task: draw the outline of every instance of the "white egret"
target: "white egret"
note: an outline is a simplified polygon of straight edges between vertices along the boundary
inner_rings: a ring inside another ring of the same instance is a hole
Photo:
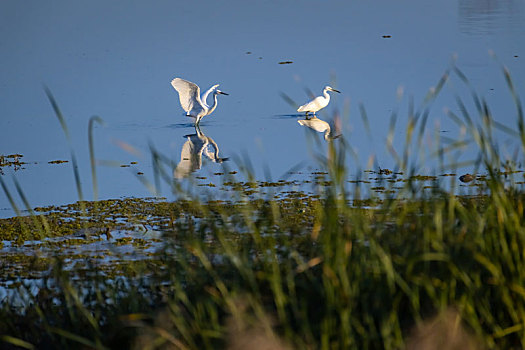
[[[299,112],[306,112],[306,115],[311,112],[315,117],[315,112],[316,112],[324,108],[329,104],[330,100],[330,96],[327,91],[331,91],[339,93],[341,92],[329,86],[325,86],[323,90],[323,96],[319,96],[315,98],[307,103],[301,106],[296,110]]]
[[[324,132],[324,139],[328,141],[328,140],[332,140],[337,138],[341,136],[340,134],[335,136],[331,136],[331,128],[328,122],[322,120],[315,116],[311,118],[298,120],[299,124],[310,128],[318,132]]]
[[[198,85],[180,78],[176,78],[171,81],[171,84],[178,93],[181,106],[186,111],[186,115],[195,118],[195,124],[197,125],[203,117],[212,113],[217,106],[217,95],[221,94],[224,95],[228,95],[228,94],[218,89],[219,84],[214,85],[211,87],[200,97],[200,89]],[[207,97],[213,91],[214,104],[210,106],[207,103]]]
[[[221,163],[229,159],[227,158],[219,158],[219,148],[216,142],[212,138],[205,135],[200,129],[197,124],[195,127],[196,134],[186,135],[187,141],[183,144],[180,161],[174,170],[173,174],[174,178],[180,179],[188,176],[188,175],[202,167],[202,157],[203,153],[212,161],[216,163]],[[212,153],[209,149],[210,145],[214,150]]]

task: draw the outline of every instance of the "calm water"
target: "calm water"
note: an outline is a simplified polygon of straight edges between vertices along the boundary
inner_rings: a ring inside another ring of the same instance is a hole
[[[468,0],[430,1],[314,1],[288,2],[201,1],[199,6],[189,1],[159,1],[152,4],[140,1],[90,1],[81,4],[69,1],[23,2],[9,0],[0,2],[0,154],[23,153],[24,169],[16,171],[6,167],[2,178],[19,206],[23,207],[15,188],[14,179],[19,182],[32,206],[69,203],[78,200],[71,163],[52,165],[49,161],[71,159],[68,144],[44,92],[43,84],[51,90],[66,118],[78,161],[85,199],[93,199],[87,136],[88,119],[94,115],[100,116],[106,124],[95,128],[95,150],[98,163],[99,198],[152,195],[136,176],[152,179],[151,145],[174,162],[171,172],[178,181],[186,176],[211,176],[222,168],[216,157],[229,159],[224,163],[236,170],[236,159],[248,157],[258,177],[277,180],[295,165],[301,164],[307,169],[317,169],[312,153],[324,153],[323,133],[312,132],[298,123],[295,110],[281,95],[285,94],[299,105],[308,100],[307,89],[319,95],[324,85],[330,84],[341,91],[318,116],[329,123],[337,110],[341,117],[341,131],[349,144],[359,154],[359,160],[349,159],[350,171],[367,168],[368,157],[375,154],[376,164],[384,168],[394,167],[394,161],[385,146],[391,112],[397,111],[399,115],[393,142],[399,147],[403,144],[409,99],[413,98],[417,108],[456,56],[456,63],[469,78],[478,93],[486,98],[499,122],[514,125],[516,113],[502,74],[500,64],[507,66],[511,72],[519,94],[525,97],[525,1]],[[170,82],[176,76],[196,82],[203,90],[216,83],[231,96],[221,97],[217,111],[202,120],[198,133],[184,114]],[[458,138],[459,130],[443,113],[445,106],[455,111],[454,94],[468,96],[458,79],[452,79],[434,104],[430,115],[428,143],[432,143],[432,131],[445,132],[447,137]],[[360,103],[365,106],[372,130],[372,139],[366,134],[359,111]],[[0,217],[14,215],[3,190],[0,195]],[[497,61],[489,53],[490,49],[497,55]],[[469,160],[468,151],[461,160]]]

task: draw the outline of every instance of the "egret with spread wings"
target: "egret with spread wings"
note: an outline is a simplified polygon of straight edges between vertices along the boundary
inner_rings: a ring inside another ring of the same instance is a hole
[[[182,108],[186,111],[186,115],[195,118],[195,124],[197,125],[203,117],[212,113],[217,106],[217,95],[221,94],[224,95],[228,95],[228,94],[218,89],[217,90],[218,84],[212,86],[200,97],[200,89],[198,85],[180,78],[176,78],[171,81],[171,85],[177,90]],[[207,96],[213,92],[214,103],[210,106],[207,103]]]

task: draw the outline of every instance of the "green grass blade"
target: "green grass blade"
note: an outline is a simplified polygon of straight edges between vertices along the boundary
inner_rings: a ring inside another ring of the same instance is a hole
[[[7,335],[1,335],[0,337],[0,341],[22,348],[31,350],[36,348],[32,345],[32,344],[21,339]]]
[[[104,121],[99,116],[94,116],[90,118],[88,126],[88,138],[89,148],[90,160],[92,180],[93,192],[95,202],[98,198],[98,185],[96,173],[96,161],[94,148],[93,133],[93,128],[95,123],[100,123],[98,124],[104,125]]]
[[[49,88],[44,87],[45,92],[52,106],[56,116],[59,121],[63,131],[66,137],[70,151],[74,175],[77,191],[78,196],[80,201],[83,201],[84,199],[81,183],[78,167],[78,163],[73,149],[71,143],[70,135],[68,127],[64,117],[56,101]],[[82,209],[85,210],[85,208]]]

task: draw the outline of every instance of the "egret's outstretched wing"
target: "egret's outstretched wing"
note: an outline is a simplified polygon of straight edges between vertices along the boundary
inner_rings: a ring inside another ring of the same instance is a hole
[[[172,80],[171,84],[179,94],[179,99],[182,107],[189,115],[192,110],[198,110],[202,109],[202,103],[200,99],[200,89],[197,85],[193,83],[180,78],[176,78]]]
[[[174,170],[173,174],[174,178],[180,179],[188,176],[191,172],[195,171],[194,146],[189,138],[185,143],[182,148],[180,161]]]
[[[180,179],[186,177],[193,172],[201,168],[202,164],[202,148],[204,147],[204,143],[196,133],[191,135],[187,135],[187,141],[183,145],[181,152],[181,157],[180,161],[174,170],[173,174],[174,178]]]

